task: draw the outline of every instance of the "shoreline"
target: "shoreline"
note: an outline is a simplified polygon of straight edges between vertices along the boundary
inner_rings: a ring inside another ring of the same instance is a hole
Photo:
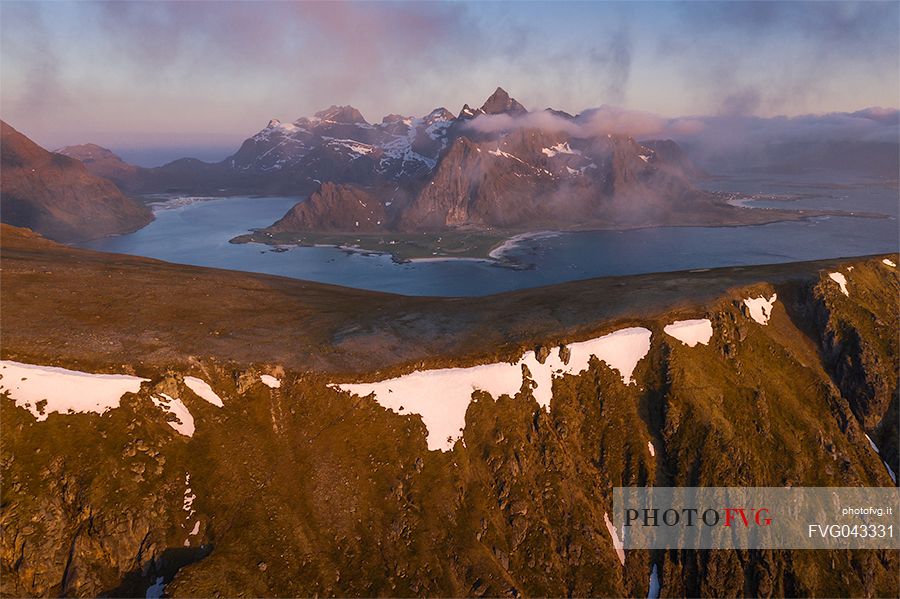
[[[692,227],[711,228],[760,226],[786,222],[811,221],[820,218],[840,217],[857,218],[890,219],[895,217],[880,213],[858,212],[837,210],[789,209],[749,205],[753,202],[772,199],[734,193],[720,195],[720,206],[727,206],[733,213],[717,222],[711,217],[705,222],[693,222],[619,225],[585,224],[555,229],[487,231],[467,230],[435,231],[430,234],[439,236],[480,234],[490,239],[491,235],[498,240],[485,250],[476,245],[465,247],[455,255],[435,252],[431,255],[424,255],[420,245],[412,256],[405,256],[403,239],[392,240],[386,245],[383,240],[395,234],[387,230],[375,236],[383,239],[372,244],[360,245],[359,232],[327,233],[313,231],[296,233],[298,239],[290,240],[275,237],[263,228],[233,237],[229,242],[234,244],[255,243],[276,248],[272,251],[284,252],[294,247],[328,247],[338,249],[347,253],[373,256],[387,255],[397,264],[427,263],[457,261],[480,262],[502,267],[525,270],[533,266],[508,257],[510,253],[530,241],[550,238],[572,233],[637,231],[645,229],[688,228]],[[333,243],[317,241],[305,242],[298,238],[304,235],[332,237]],[[353,239],[356,243],[349,244],[339,238],[345,237]],[[436,246],[424,248],[428,251],[442,248]],[[790,202],[797,198],[785,198],[781,201]],[[387,246],[395,245],[399,246],[397,250]]]

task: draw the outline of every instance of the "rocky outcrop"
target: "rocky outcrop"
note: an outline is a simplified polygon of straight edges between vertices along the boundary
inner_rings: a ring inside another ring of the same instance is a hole
[[[385,229],[388,213],[385,202],[360,187],[325,183],[305,201],[297,204],[281,219],[265,230],[271,233],[310,231],[370,232]]]
[[[893,305],[900,294],[900,285],[893,273],[894,268],[878,261],[838,270],[848,279],[848,295],[844,295],[834,280],[824,274],[819,282],[811,290],[808,310],[817,324],[817,337],[823,357],[842,395],[846,397],[855,416],[881,449],[885,459],[895,472],[899,472],[897,403],[900,390],[896,365],[900,359],[896,345],[890,339],[900,326],[900,318],[895,310],[884,309]],[[883,281],[876,286],[874,281]]]
[[[133,231],[147,224],[153,218],[150,210],[140,203],[123,195],[113,182],[90,173],[79,160],[45,150],[7,124],[3,121],[0,142],[2,154],[0,161],[0,214],[3,222],[17,226],[30,228],[52,239],[63,241],[80,241]]]
[[[508,93],[499,86],[490,97],[485,102],[480,109],[483,114],[508,114],[514,116],[524,114],[528,112],[524,106],[514,99],[510,97]]]

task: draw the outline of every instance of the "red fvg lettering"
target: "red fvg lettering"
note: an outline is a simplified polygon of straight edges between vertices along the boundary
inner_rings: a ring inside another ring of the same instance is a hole
[[[724,508],[725,514],[725,526],[730,527],[735,520],[735,516],[739,516],[740,520],[738,524],[742,523],[744,527],[749,527],[750,523],[745,508],[729,508]],[[768,517],[769,511],[767,508],[751,508],[749,510],[754,522],[758,526],[769,526],[772,518]]]

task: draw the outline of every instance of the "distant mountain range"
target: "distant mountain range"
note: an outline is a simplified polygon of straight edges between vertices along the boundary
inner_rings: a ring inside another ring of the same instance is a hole
[[[167,192],[214,194],[241,193],[311,195],[270,228],[273,233],[300,231],[360,232],[465,229],[521,230],[550,227],[554,228],[713,223],[722,222],[721,212],[733,213],[734,209],[689,184],[695,170],[673,140],[640,142],[626,136],[603,134],[584,136],[575,131],[580,117],[548,109],[548,114],[572,123],[572,128],[538,128],[518,120],[533,114],[499,87],[478,109],[465,105],[456,116],[442,106],[420,118],[389,114],[379,124],[371,124],[352,106],[336,106],[288,124],[272,119],[265,128],[245,141],[235,153],[217,164],[182,158],[159,168],[145,169],[128,165],[108,151],[93,145],[65,147],[58,152],[84,161],[93,172],[111,179],[124,189],[134,193]],[[509,119],[509,127],[491,132],[478,127],[481,115],[503,115]]]
[[[690,181],[702,173],[672,139],[638,141],[596,126],[596,110],[574,115],[551,109],[530,112],[500,87],[477,109],[465,104],[456,115],[440,106],[421,118],[391,114],[377,124],[370,123],[353,106],[334,106],[288,124],[272,118],[264,129],[244,141],[236,152],[216,164],[186,157],[153,169],[130,165],[108,150],[92,144],[64,147],[58,153],[80,160],[92,174],[109,179],[128,194],[172,193],[206,195],[308,195],[275,224],[253,236],[258,241],[282,240],[303,232],[363,233],[465,230],[522,231],[541,229],[608,228],[644,226],[742,224],[761,221],[761,213],[729,206],[721,196],[697,190]],[[849,155],[832,144],[775,150],[769,146],[766,155],[780,156],[767,170],[797,170],[810,160],[830,165],[869,166],[891,160],[896,150],[850,144]],[[769,221],[785,215],[770,210],[765,217]]]
[[[57,241],[80,241],[129,232],[140,228],[153,220],[152,212],[140,202],[127,197],[112,182],[90,172],[87,164],[67,156],[48,152],[6,123],[0,121],[0,215],[5,223],[29,228]]]

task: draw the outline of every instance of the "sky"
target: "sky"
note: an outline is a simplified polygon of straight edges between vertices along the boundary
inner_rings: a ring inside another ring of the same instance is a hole
[[[499,85],[530,109],[550,107],[574,113],[601,105],[666,116],[771,117],[854,111],[873,106],[900,107],[900,2],[783,2],[579,2],[327,2],[0,2],[0,117],[48,149],[89,141],[101,144],[138,163],[152,166],[187,154],[214,161],[226,156],[274,117],[288,122],[335,104],[352,104],[374,123],[389,113],[420,116],[441,105],[456,113],[464,103],[479,105]]]

